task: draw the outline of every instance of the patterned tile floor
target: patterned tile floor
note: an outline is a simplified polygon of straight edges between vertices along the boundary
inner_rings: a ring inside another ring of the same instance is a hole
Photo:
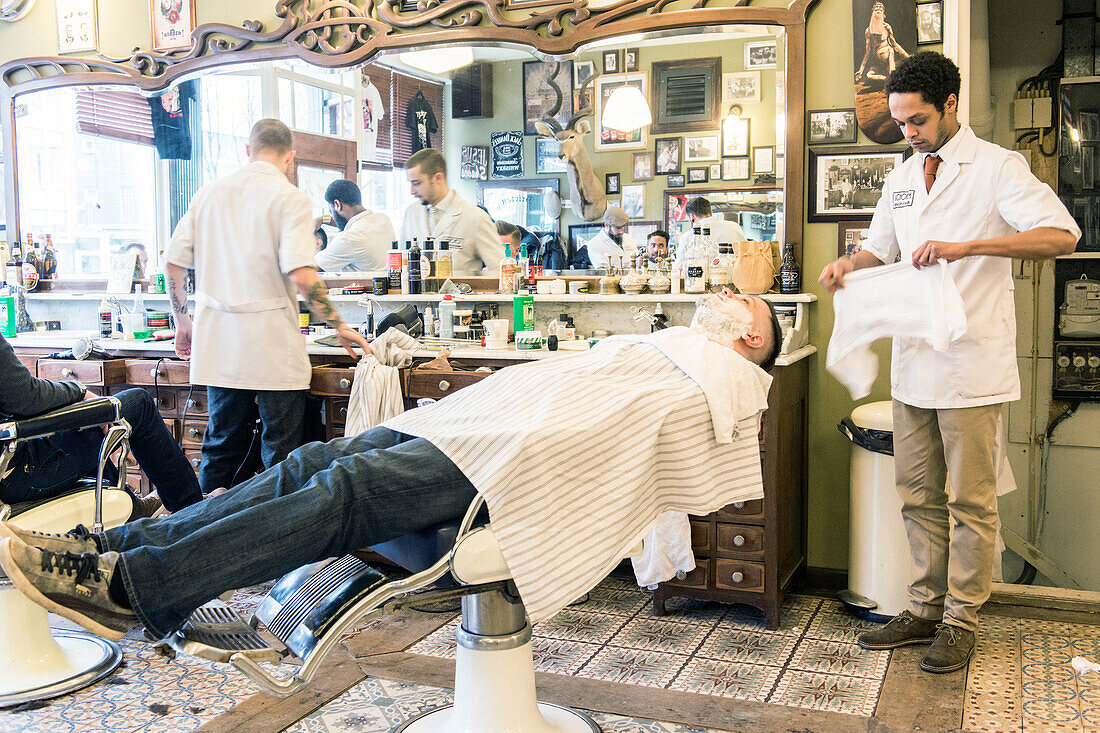
[[[567,609],[535,627],[533,645],[537,671],[718,696],[872,717],[889,661],[889,653],[859,649],[854,639],[868,624],[844,612],[838,601],[806,596],[789,596],[782,609],[780,630],[766,631],[762,617],[755,609],[678,599],[667,602],[668,613],[660,618],[652,614],[649,593],[628,580],[611,577],[594,589],[588,602]],[[408,650],[415,654],[454,659],[456,622],[444,626]]]

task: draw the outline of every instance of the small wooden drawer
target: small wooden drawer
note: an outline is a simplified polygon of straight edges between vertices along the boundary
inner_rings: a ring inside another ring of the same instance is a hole
[[[718,522],[716,526],[716,549],[720,552],[746,554],[761,554],[764,550],[764,532],[761,526],[735,524]]]
[[[205,386],[199,385],[186,391],[180,391],[179,396],[181,404],[181,416],[208,416],[208,398]]]
[[[147,390],[156,403],[159,413],[164,417],[174,417],[178,414],[177,410],[179,399],[176,388],[170,389],[148,388]]]
[[[350,400],[341,398],[333,398],[328,400],[326,405],[327,415],[327,421],[333,425],[343,425],[346,423],[348,407]]]
[[[166,427],[173,438],[178,442],[179,438],[179,421],[168,417],[163,417]]]
[[[406,383],[405,396],[409,398],[442,398],[457,390],[478,382],[488,376],[492,372],[458,371],[443,371],[414,369],[409,372]]]
[[[691,548],[693,552],[708,552],[711,546],[710,537],[710,529],[711,523],[704,519],[689,521],[691,542]]]
[[[709,571],[708,570],[710,561],[706,558],[697,558],[697,564],[696,568],[687,574],[683,579],[677,578],[667,581],[668,585],[684,587],[707,588]]]
[[[143,486],[142,488],[143,478],[139,470],[134,470],[127,470],[126,481],[125,480],[127,486],[134,494],[140,496],[143,492]]]
[[[173,359],[128,359],[126,363],[126,382],[130,384],[141,385],[174,386],[185,386],[189,384],[190,366],[187,362]]]
[[[345,367],[330,365],[313,366],[310,387],[310,393],[317,395],[343,397],[349,396],[354,378],[355,369],[351,367]]]
[[[714,584],[717,588],[756,592],[762,592],[764,588],[764,564],[753,562],[729,559],[718,559],[715,563],[715,573]]]
[[[201,450],[185,450],[184,453],[188,462],[197,473],[201,465]]]
[[[17,352],[17,358],[28,370],[33,375],[37,373],[37,363],[40,357],[36,354],[26,354]]]
[[[182,445],[187,446],[202,446],[203,438],[207,425],[207,420],[189,418],[183,422],[181,438]]]
[[[40,359],[37,363],[37,376],[41,378],[58,381],[75,380],[87,385],[95,385],[100,386],[126,383],[126,360],[121,359],[98,361],[84,361],[70,360]]]
[[[740,502],[735,502],[725,506],[716,511],[716,515],[719,519],[728,518],[734,518],[739,521],[754,520],[763,521],[764,508],[762,499],[757,499]]]

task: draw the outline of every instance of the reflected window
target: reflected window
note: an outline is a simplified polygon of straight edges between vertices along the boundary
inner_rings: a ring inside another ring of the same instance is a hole
[[[275,74],[278,79],[278,105],[281,120],[294,129],[315,134],[354,139],[357,131],[354,126],[356,101],[356,72],[345,70],[336,72],[315,68],[297,61],[292,61],[276,63]]]
[[[393,224],[396,230],[400,230],[406,207],[414,201],[405,169],[382,170],[362,169],[359,175],[359,183],[365,207],[373,212],[386,214]]]
[[[255,74],[218,74],[202,78],[200,98],[202,184],[208,183],[234,172],[248,162],[246,148],[252,124],[262,117],[261,84],[259,76]]]

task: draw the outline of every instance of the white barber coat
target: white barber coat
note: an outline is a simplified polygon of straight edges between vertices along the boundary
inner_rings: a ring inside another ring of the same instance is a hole
[[[902,261],[909,262],[915,249],[928,240],[959,241],[993,238],[1041,227],[1060,228],[1081,237],[1078,226],[1051,188],[1034,177],[1020,154],[979,139],[969,127],[965,126],[936,153],[942,158],[933,187],[926,194],[924,179],[924,154],[915,154],[888,175],[864,247],[883,262],[893,262],[900,251]],[[946,265],[963,299],[968,332],[941,352],[922,339],[894,338],[892,356],[892,396],[910,406],[928,409],[972,407],[1017,400],[1021,396],[1016,357],[1016,334],[1011,257],[971,256]]]
[[[483,210],[462,198],[453,189],[434,207],[429,207],[416,200],[409,204],[405,212],[402,228],[402,235],[405,240],[432,238],[450,240],[453,271],[454,275],[496,275],[500,261],[504,256],[504,250],[491,217]],[[433,208],[432,223],[429,224],[429,210]]]
[[[331,237],[327,247],[315,255],[317,266],[328,272],[342,270],[381,271],[388,269],[387,253],[392,241],[397,239],[388,215],[365,210],[349,218],[344,229]]]
[[[299,331],[297,291],[287,274],[300,267],[315,267],[312,206],[309,198],[290,183],[282,172],[269,163],[258,161],[199,189],[176,227],[166,254],[167,261],[196,271],[197,306],[194,316],[190,381],[195,384],[230,388],[264,390],[296,390],[309,388],[311,372],[303,335]]]
[[[593,268],[605,267],[609,265],[620,266],[620,262],[624,265],[629,265],[631,258],[637,254],[637,248],[632,237],[627,233],[622,234],[622,245],[617,245],[604,228],[587,243],[588,254]]]
[[[712,215],[701,219],[691,226],[702,226],[709,227],[712,245],[711,255],[718,255],[718,244],[723,243],[733,244],[737,242],[749,240],[743,230],[737,222],[719,217],[716,215]],[[694,237],[694,233],[690,230],[681,237],[676,250],[676,262],[682,264],[687,249]]]

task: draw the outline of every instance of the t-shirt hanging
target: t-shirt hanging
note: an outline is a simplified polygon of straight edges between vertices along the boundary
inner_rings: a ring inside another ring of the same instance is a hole
[[[154,143],[160,159],[175,159],[190,160],[192,145],[190,130],[190,120],[194,106],[193,102],[197,102],[197,84],[194,80],[182,82],[172,89],[149,99],[154,137]]]
[[[412,133],[411,153],[415,153],[422,149],[431,147],[430,134],[438,132],[437,122],[431,107],[422,93],[418,92],[408,103],[405,116],[405,125]]]
[[[377,140],[380,124],[385,115],[385,111],[380,93],[375,85],[369,79],[364,90],[363,112],[364,145],[367,153],[373,153],[377,147]]]

